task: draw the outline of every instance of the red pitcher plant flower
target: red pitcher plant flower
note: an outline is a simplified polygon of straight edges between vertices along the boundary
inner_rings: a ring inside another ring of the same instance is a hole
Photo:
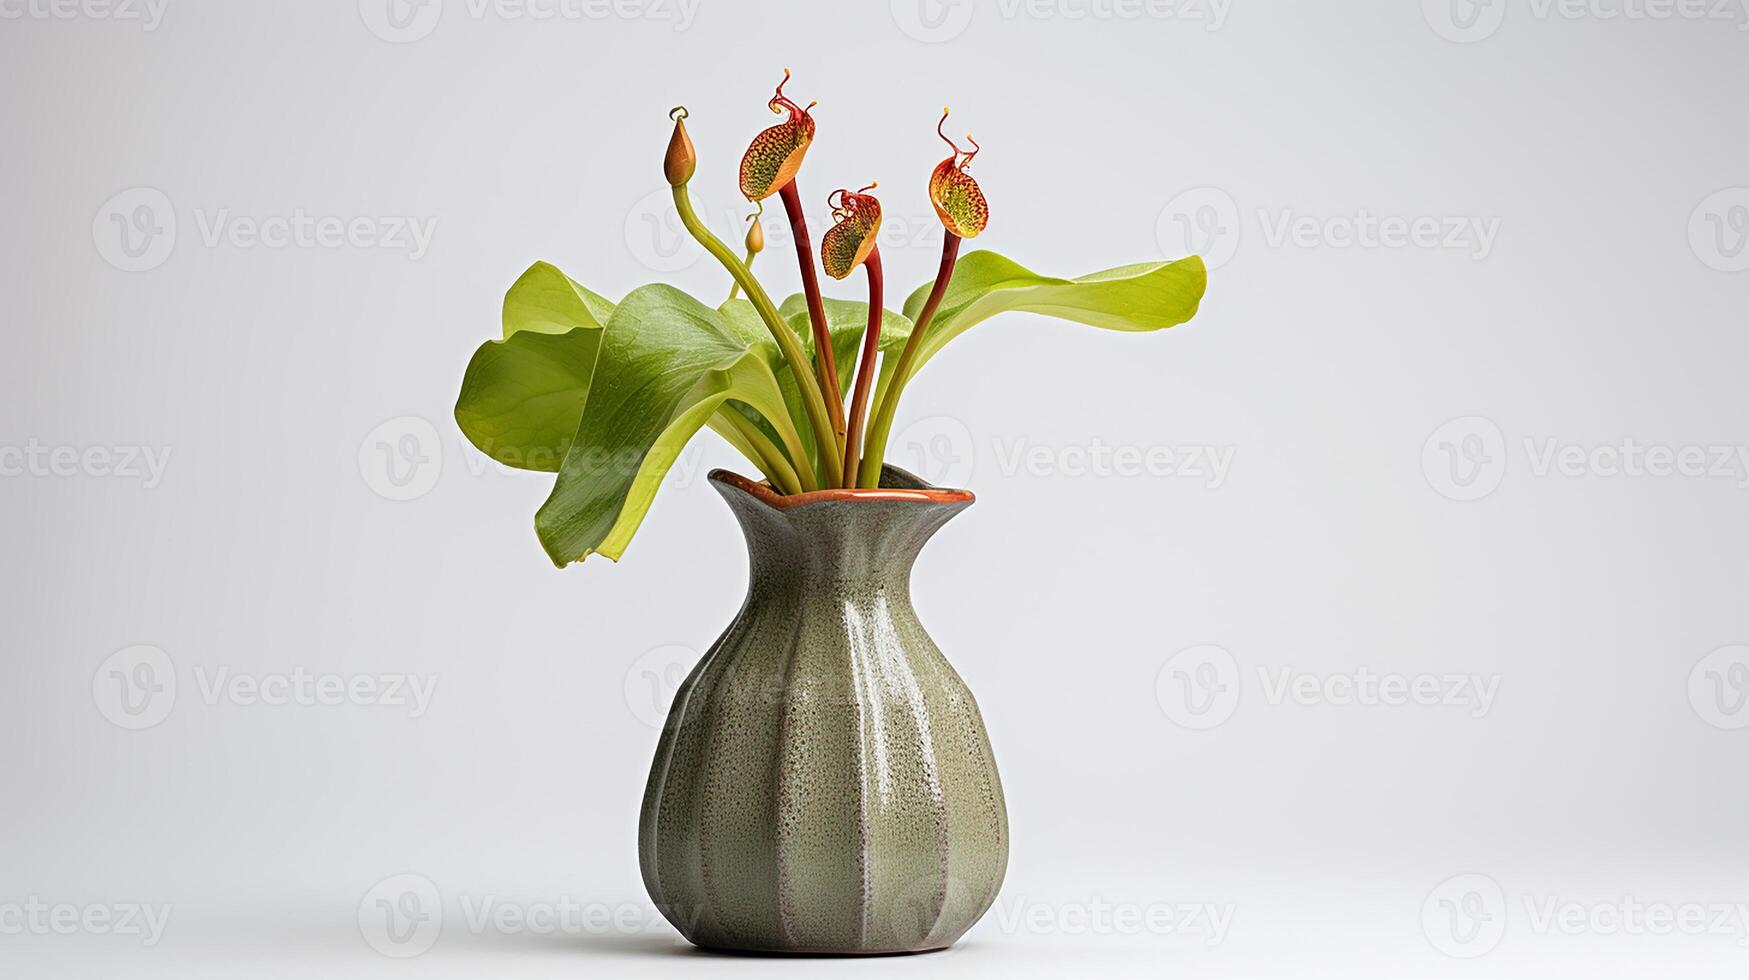
[[[866,456],[859,464],[859,480],[864,486],[878,480],[899,401],[912,375],[925,338],[944,299],[956,265],[962,239],[975,237],[986,228],[990,215],[988,204],[977,182],[965,171],[982,148],[969,133],[966,137],[973,150],[963,152],[944,130],[950,110],[945,107],[936,131],[953,152],[932,171],[928,186],[929,197],[945,229],[943,249],[937,276],[896,367],[886,385],[869,431]]]
[[[882,327],[884,279],[878,241],[882,217],[879,200],[866,192],[878,186],[872,183],[858,191],[838,190],[828,198],[835,223],[822,239],[821,262],[829,276],[841,280],[848,277],[859,265],[866,269],[869,289],[868,324],[864,336],[847,433],[843,480],[846,486],[855,486],[860,472],[863,432],[877,367]]]
[[[817,380],[822,390],[838,447],[841,451],[846,429],[843,403],[824,305],[813,261],[812,246],[795,179],[815,134],[816,125],[811,113],[816,101],[803,108],[782,92],[792,74],[787,69],[767,107],[776,114],[788,113],[788,119],[757,134],[744,155],[739,170],[741,192],[751,201],[758,202],[777,194],[782,199],[792,231],[816,349]]]

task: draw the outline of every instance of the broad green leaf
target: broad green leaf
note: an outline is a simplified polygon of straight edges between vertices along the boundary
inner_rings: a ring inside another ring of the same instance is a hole
[[[579,423],[604,333],[600,328],[578,328],[564,334],[522,332],[505,341],[483,344],[469,364],[455,411],[456,420],[469,441],[494,461],[514,468],[557,473]]]
[[[584,288],[547,263],[536,263],[510,288],[503,305],[504,340],[483,344],[469,364],[455,411],[457,423],[476,448],[505,466],[556,473],[579,422],[601,342],[603,325],[611,315],[614,305]]]
[[[548,554],[560,567],[598,553],[617,561],[642,521],[662,481],[691,438],[725,405],[739,401],[772,418],[782,418],[785,406],[765,350],[747,345],[745,335],[723,315],[670,286],[652,284],[633,291],[617,308],[607,326],[581,417],[552,493],[537,515],[535,527]]]
[[[918,369],[947,344],[973,326],[997,314],[1012,311],[1030,312],[1119,331],[1152,331],[1183,324],[1195,315],[1206,287],[1206,271],[1201,258],[1195,256],[1172,262],[1148,263],[1122,267],[1074,279],[1043,277],[996,253],[978,250],[960,258],[941,307],[918,354]],[[924,284],[907,299],[904,313],[913,320],[921,311],[933,284]]]
[[[609,321],[615,305],[576,283],[555,267],[545,262],[537,262],[526,271],[510,289],[503,304],[503,334],[507,340],[518,332],[527,331],[561,335],[579,327],[601,328]]]
[[[775,366],[783,359],[779,347],[751,301],[737,298],[726,301],[718,309],[724,331],[744,347],[751,349],[756,348],[767,353],[768,362]]]
[[[981,250],[960,257],[940,307],[921,344],[907,377],[912,377],[952,340],[991,316],[1010,311],[1030,312],[1121,331],[1153,331],[1182,324],[1195,316],[1206,287],[1206,270],[1200,257],[1127,266],[1072,279],[1041,276],[996,253]],[[886,450],[895,411],[892,393],[896,385],[901,398],[906,380],[897,378],[897,357],[885,360],[877,385],[877,404],[882,406],[881,417],[870,432],[862,479],[871,480]],[[904,305],[907,317],[918,318],[934,285],[929,282],[913,292]]]

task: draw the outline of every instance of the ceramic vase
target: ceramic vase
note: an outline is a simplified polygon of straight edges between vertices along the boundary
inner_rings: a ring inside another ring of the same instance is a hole
[[[835,490],[782,498],[768,487],[720,470],[710,476],[744,530],[751,565],[749,595],[740,613],[679,689],[658,747],[642,810],[639,855],[645,883],[659,910],[695,946],[734,951],[855,955],[924,952],[950,947],[990,909],[1005,875],[1009,840],[1003,793],[983,721],[973,696],[917,620],[910,593],[913,564],[932,535],[974,501],[971,493],[935,489],[897,468],[888,468],[881,490]]]

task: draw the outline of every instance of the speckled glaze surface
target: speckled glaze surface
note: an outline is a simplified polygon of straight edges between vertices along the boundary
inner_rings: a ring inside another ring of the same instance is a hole
[[[679,689],[658,749],[641,814],[640,857],[646,887],[663,914],[694,944],[717,950],[878,955],[944,949],[958,940],[992,905],[1007,869],[1008,827],[1002,788],[980,713],[970,692],[919,623],[909,595],[913,563],[933,533],[973,502],[970,493],[930,489],[908,473],[889,467],[881,491],[832,491],[785,499],[728,472],[710,476],[743,526],[751,558],[750,595],[737,618]]]

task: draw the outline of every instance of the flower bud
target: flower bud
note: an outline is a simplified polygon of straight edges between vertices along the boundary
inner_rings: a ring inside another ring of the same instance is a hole
[[[762,223],[758,214],[749,217],[750,226],[745,239],[745,246],[748,253],[755,255],[760,254],[765,248],[765,236]]]
[[[664,161],[665,176],[672,187],[685,186],[696,172],[697,160],[694,148],[684,124],[688,111],[683,107],[677,107],[669,114],[676,124]]]

